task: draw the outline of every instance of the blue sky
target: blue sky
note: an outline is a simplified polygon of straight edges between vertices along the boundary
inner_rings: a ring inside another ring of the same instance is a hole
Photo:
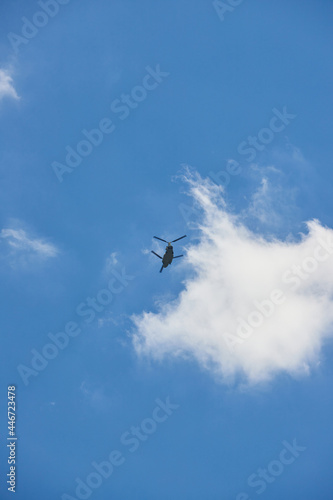
[[[0,497],[11,498],[7,488],[7,385],[17,385],[17,499],[49,498],[144,499],[240,500],[293,498],[329,500],[332,493],[332,304],[332,261],[318,267],[287,302],[295,313],[273,315],[260,329],[265,337],[264,347],[249,338],[239,359],[220,347],[219,334],[232,319],[219,313],[233,296],[229,311],[261,297],[276,286],[276,275],[300,258],[307,259],[313,243],[332,234],[332,74],[331,61],[333,4],[328,0],[225,2],[230,8],[219,16],[213,2],[181,0],[168,2],[87,0],[52,3],[56,14],[50,19],[37,1],[3,1],[0,8],[0,182],[1,364],[2,395],[1,399]],[[159,261],[149,250],[163,251],[163,245],[152,240],[153,234],[170,240],[185,234],[189,237],[175,245],[187,255],[159,274]],[[47,365],[33,365],[33,357],[51,343],[52,335],[65,332],[63,349],[50,347]],[[121,453],[110,477],[97,476],[93,464],[109,460],[113,449]],[[74,169],[66,163],[67,147],[88,153]],[[44,24],[22,42],[26,21]],[[86,483],[90,474],[100,485],[76,491],[78,478]],[[189,298],[188,290],[199,290],[202,315]],[[82,145],[88,133],[101,127],[104,132],[93,133],[98,145]],[[147,433],[127,443],[134,426],[143,426]],[[259,468],[274,472],[255,486],[248,483],[258,480]],[[295,441],[302,451],[281,453]],[[119,112],[119,102],[128,96],[127,111]],[[249,137],[262,138],[258,148],[248,144]],[[55,173],[54,163],[64,165],[66,171]],[[319,222],[309,230],[304,222],[315,219]],[[206,187],[207,201],[197,199]],[[225,254],[236,238],[235,252]],[[243,150],[254,147],[254,159]],[[223,267],[227,255],[230,277]],[[288,456],[290,464],[282,463],[280,456]]]

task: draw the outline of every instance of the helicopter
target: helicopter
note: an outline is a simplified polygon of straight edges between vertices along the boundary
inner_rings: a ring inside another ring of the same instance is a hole
[[[171,264],[173,259],[176,258],[182,257],[183,255],[174,256],[173,251],[173,247],[171,244],[177,241],[186,237],[186,235],[183,236],[174,240],[170,242],[168,242],[165,240],[158,237],[154,236],[154,238],[167,243],[166,250],[163,256],[164,257],[162,257],[152,250],[151,252],[162,260],[162,265],[160,270],[160,274],[162,272],[163,268],[165,268],[170,264]]]

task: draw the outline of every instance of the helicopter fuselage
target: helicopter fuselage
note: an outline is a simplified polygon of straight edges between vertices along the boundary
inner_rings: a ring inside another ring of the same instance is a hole
[[[166,250],[162,259],[163,267],[165,268],[170,264],[172,263],[173,257],[174,256],[173,247],[172,245],[168,245],[167,247],[166,245]]]

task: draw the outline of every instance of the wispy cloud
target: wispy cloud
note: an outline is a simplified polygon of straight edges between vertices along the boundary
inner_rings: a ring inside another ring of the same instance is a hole
[[[13,98],[17,100],[19,99],[19,97],[14,87],[13,83],[13,79],[11,75],[9,70],[4,69],[0,69],[0,102],[4,97],[9,97]]]
[[[109,256],[106,258],[105,267],[105,271],[107,274],[111,272],[113,268],[117,265],[118,261],[118,253],[116,252],[111,252]]]
[[[3,246],[7,246],[7,250],[9,250],[9,256],[14,257],[19,257],[23,256],[28,257],[36,257],[43,260],[57,256],[59,252],[56,246],[41,239],[32,237],[33,236],[28,235],[26,231],[22,229],[5,228],[0,231],[0,240]]]
[[[274,183],[274,177],[272,170],[269,176],[262,177],[259,188],[254,193],[251,198],[249,205],[243,212],[243,217],[248,220],[252,219],[259,222],[263,226],[269,227],[272,234],[277,228],[290,226],[290,220],[292,220],[294,215],[298,214],[299,210],[295,204],[296,190],[282,185],[282,183]]]
[[[156,313],[146,312],[132,317],[135,325],[133,340],[136,351],[140,354],[160,359],[167,355],[195,358],[201,366],[209,370],[228,383],[240,379],[248,383],[255,383],[269,380],[277,374],[284,372],[294,375],[307,373],[320,359],[320,352],[325,340],[333,336],[333,230],[322,226],[317,220],[307,223],[307,232],[297,239],[285,241],[253,233],[244,223],[244,218],[230,213],[224,202],[221,188],[197,175],[187,172],[185,177],[191,195],[202,211],[202,218],[199,223],[200,237],[198,244],[188,246],[187,257],[182,265],[189,266],[191,276],[184,283],[184,289],[176,300],[160,304]],[[267,198],[265,182],[262,186],[263,195]],[[265,210],[265,206],[256,204],[259,211]]]

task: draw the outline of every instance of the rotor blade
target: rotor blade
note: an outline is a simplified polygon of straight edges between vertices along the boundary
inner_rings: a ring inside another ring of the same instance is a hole
[[[163,270],[163,266],[162,264],[160,271],[160,274]]]
[[[185,235],[181,237],[172,241],[171,243],[175,242],[186,237],[188,235]]]
[[[169,243],[167,241],[158,237],[154,236],[154,238],[164,242]]]
[[[163,258],[155,252],[153,251],[150,252],[152,253],[161,259]]]
[[[174,256],[173,259],[181,257],[183,257],[183,255],[177,255],[179,256]]]

